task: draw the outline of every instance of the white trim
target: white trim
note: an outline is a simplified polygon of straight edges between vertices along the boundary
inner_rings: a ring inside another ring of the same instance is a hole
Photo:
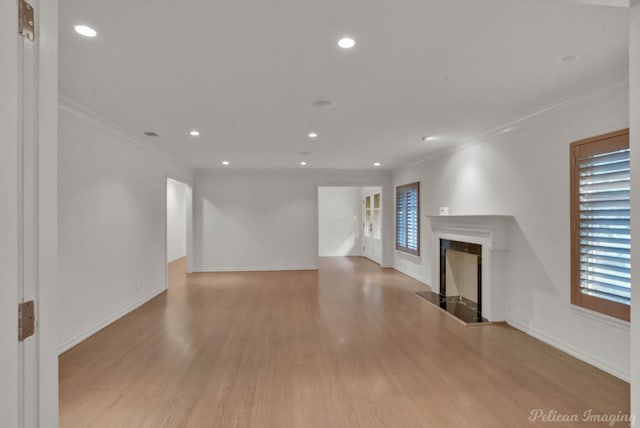
[[[625,331],[630,331],[630,322],[620,319],[613,317],[578,306],[572,304],[570,307],[577,315],[591,319],[608,325]]]
[[[422,262],[422,256],[419,256],[414,254],[408,253],[404,251],[394,248],[394,255],[402,256],[405,257],[413,259],[418,262]]]
[[[578,93],[541,108],[538,110],[507,123],[498,126],[486,132],[465,138],[442,149],[426,154],[425,157],[409,164],[392,169],[394,174],[433,159],[454,153],[475,145],[485,142],[487,138],[495,136],[521,128],[549,114],[568,107],[574,104],[614,90],[629,84],[629,73],[625,71],[604,79],[597,82]]]
[[[70,339],[58,346],[58,354],[60,355],[98,332],[141,306],[167,290],[163,287],[162,287],[145,296],[137,301],[129,305],[86,330]]]
[[[226,174],[230,175],[240,173],[272,173],[277,174],[286,173],[290,173],[294,175],[314,175],[320,173],[335,174],[354,173],[370,174],[373,176],[377,176],[389,178],[393,175],[393,169],[381,169],[377,167],[368,169],[361,168],[355,169],[325,168],[313,168],[285,167],[287,168],[252,166],[242,166],[236,165],[232,168],[217,165],[210,167],[199,167],[193,168],[194,174]],[[317,186],[324,187],[384,187],[384,184],[364,184],[360,181],[349,181],[341,182],[324,181],[316,183]]]
[[[531,336],[580,360],[606,372],[626,382],[630,382],[630,375],[629,371],[623,369],[612,365],[606,361],[595,356],[588,354],[581,350],[565,343],[548,334],[511,319],[506,319],[507,324]]]
[[[580,4],[603,7],[621,7],[626,8],[630,6],[630,0],[556,0],[556,1],[574,4]]]
[[[433,291],[433,288],[428,283],[427,279],[424,277],[418,275],[407,270],[399,268],[399,267],[394,266],[391,268],[422,283],[427,287],[428,287],[430,291]]]
[[[164,257],[165,261],[163,270],[165,279],[164,284],[165,291],[169,289],[169,264],[170,262],[168,258],[168,227],[169,229],[168,220],[168,192],[169,182],[168,184],[169,176],[165,173],[164,186],[164,226],[163,230],[164,234]]]
[[[204,273],[227,272],[240,272],[283,271],[291,271],[314,270],[318,270],[317,265],[309,266],[276,266],[272,267],[268,266],[248,267],[231,267],[209,268],[195,268],[194,271],[196,273]]]

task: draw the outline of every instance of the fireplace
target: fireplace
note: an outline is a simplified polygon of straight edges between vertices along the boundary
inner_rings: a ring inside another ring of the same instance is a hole
[[[429,300],[467,323],[504,321],[505,317],[506,278],[505,269],[507,254],[508,232],[513,217],[500,215],[439,215],[428,217],[432,228],[431,247],[432,296]]]

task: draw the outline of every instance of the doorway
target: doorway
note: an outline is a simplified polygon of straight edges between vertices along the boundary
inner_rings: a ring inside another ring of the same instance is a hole
[[[335,257],[356,256],[365,257],[379,264],[382,260],[382,187],[346,186],[319,186],[318,191],[318,256],[323,257]]]
[[[323,257],[362,256],[361,216],[360,201],[362,191],[360,187],[348,187],[318,187],[318,256]]]
[[[191,205],[192,193],[189,185],[180,181],[169,178],[166,179],[166,250],[167,272],[167,288],[178,285],[183,284],[186,279],[186,275],[188,271],[189,237]]]

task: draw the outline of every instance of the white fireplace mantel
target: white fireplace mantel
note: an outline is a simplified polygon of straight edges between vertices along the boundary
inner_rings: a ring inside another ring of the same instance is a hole
[[[434,234],[432,254],[440,255],[440,239],[444,239],[478,244],[482,246],[482,315],[490,321],[504,321],[505,315],[506,260],[508,248],[508,233],[514,216],[506,215],[425,215],[429,220]],[[433,284],[440,284],[439,256],[432,258],[433,266]]]

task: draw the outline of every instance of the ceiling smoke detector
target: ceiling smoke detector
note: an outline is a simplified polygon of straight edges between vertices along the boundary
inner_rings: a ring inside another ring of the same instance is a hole
[[[318,100],[312,103],[313,107],[321,109],[329,109],[335,107],[335,103],[329,100]]]
[[[577,60],[579,57],[579,55],[577,54],[570,54],[563,56],[558,60],[562,63],[569,63],[577,61]]]

